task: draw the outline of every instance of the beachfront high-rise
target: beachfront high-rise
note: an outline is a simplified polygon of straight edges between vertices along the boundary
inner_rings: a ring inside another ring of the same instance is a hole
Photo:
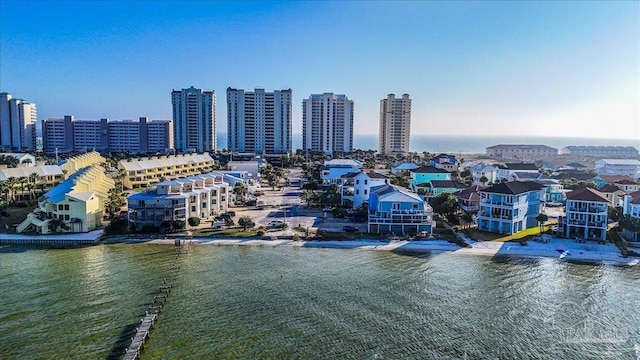
[[[396,98],[395,94],[389,94],[386,99],[380,101],[379,145],[379,152],[382,154],[387,154],[399,152],[407,153],[410,149],[410,133],[411,111],[411,100],[408,94],[403,94],[401,98]]]
[[[4,92],[0,94],[0,148],[11,150],[31,152],[36,150],[36,132],[37,114],[36,105],[27,101],[21,99],[13,98],[11,94]]]
[[[174,132],[174,145],[176,150],[185,152],[190,151],[195,151],[199,153],[212,150],[216,150],[217,145],[215,116],[216,118],[216,95],[215,91],[203,91],[192,86],[186,89],[172,91],[173,118]]]
[[[292,89],[267,92],[263,89],[257,87],[253,92],[228,87],[227,92],[228,146],[230,151],[244,153],[271,154],[289,154],[292,150]]]
[[[62,118],[50,118],[42,121],[43,139],[43,151],[48,154],[75,152],[83,152],[94,150],[102,153],[115,152],[128,152],[132,154],[163,153],[173,150],[173,128],[171,120],[150,120],[146,117],[140,117],[139,121],[129,120],[111,120],[107,119],[93,120],[75,120],[71,114]]]
[[[302,140],[303,150],[320,151],[330,155],[334,152],[351,152],[353,149],[353,116],[354,106],[353,101],[348,99],[345,95],[340,95],[332,93],[325,93],[323,94],[313,94],[307,99],[303,100],[302,106],[303,118],[303,127]]]

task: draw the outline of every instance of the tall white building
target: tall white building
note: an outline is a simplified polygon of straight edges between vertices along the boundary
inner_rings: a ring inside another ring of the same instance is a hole
[[[196,151],[200,153],[212,150],[216,150],[217,146],[216,135],[216,125],[215,121],[216,113],[216,95],[215,91],[205,91],[192,87],[185,89],[172,91],[173,118],[174,132],[174,144],[177,151]]]
[[[411,100],[408,94],[403,94],[401,98],[396,98],[394,94],[389,94],[386,99],[380,101],[379,147],[380,154],[387,154],[397,152],[409,152],[410,148]]]
[[[13,98],[11,94],[4,92],[0,94],[0,147],[20,151],[36,151],[36,132],[37,114],[36,105],[24,100]]]
[[[252,92],[241,89],[227,88],[228,147],[230,151],[246,153],[285,154],[291,153],[292,149],[292,89],[271,91],[267,92],[263,89],[257,88]]]
[[[302,140],[303,150],[320,151],[330,155],[334,152],[351,152],[353,149],[353,120],[354,106],[353,101],[348,99],[345,95],[340,95],[332,93],[325,93],[323,94],[313,94],[307,99],[303,100],[302,106],[303,114],[303,138]]]

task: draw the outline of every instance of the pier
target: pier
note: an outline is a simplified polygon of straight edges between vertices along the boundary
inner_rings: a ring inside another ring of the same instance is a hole
[[[158,288],[158,294],[153,297],[152,303],[149,307],[148,311],[145,311],[145,317],[141,319],[140,325],[136,329],[136,334],[131,340],[131,344],[126,348],[123,360],[134,360],[139,359],[141,351],[142,351],[146,340],[148,340],[150,332],[167,300],[173,288],[173,284],[169,282],[167,278],[164,278],[161,285]],[[178,242],[177,240],[176,245],[177,250],[176,255],[177,260],[181,254],[188,252],[188,246],[192,243],[186,241]],[[177,264],[169,268],[169,270],[178,271],[181,267]]]
[[[149,333],[157,318],[157,313],[152,313],[146,315],[141,321],[141,323],[137,330],[136,334],[132,341],[131,345],[129,347],[126,351],[124,358],[126,360],[134,360],[139,358],[140,351],[142,350],[144,343],[149,337]]]

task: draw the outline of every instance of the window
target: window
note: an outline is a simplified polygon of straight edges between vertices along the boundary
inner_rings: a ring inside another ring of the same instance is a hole
[[[69,205],[67,204],[65,204],[64,208],[65,206],[65,210],[69,210]]]
[[[359,185],[360,183],[358,178],[356,181],[356,185]]]
[[[364,181],[364,185],[367,185],[368,184],[368,180],[366,178]]]
[[[367,195],[368,191],[366,188],[364,191],[364,195]]]
[[[355,192],[356,195],[359,195],[359,189],[356,189]]]
[[[191,209],[192,212],[195,212],[196,211],[196,207],[194,206],[192,206]]]

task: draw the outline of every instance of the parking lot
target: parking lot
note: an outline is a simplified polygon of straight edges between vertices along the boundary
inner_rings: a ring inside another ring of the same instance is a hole
[[[296,233],[293,228],[300,227],[305,229],[335,232],[342,232],[345,225],[357,226],[359,232],[366,232],[367,228],[366,223],[354,223],[347,218],[340,219],[334,218],[331,212],[325,212],[317,208],[308,208],[302,204],[300,196],[301,190],[299,186],[288,186],[281,188],[262,187],[258,185],[249,187],[250,195],[258,191],[264,194],[256,197],[261,206],[241,207],[234,207],[229,209],[236,212],[235,222],[242,216],[248,216],[253,220],[257,227],[263,226],[269,229],[269,223],[276,220],[281,220],[287,222],[288,228],[284,230],[270,229],[268,234],[275,235],[292,235]],[[298,183],[298,173],[291,173],[290,178],[292,183]]]

